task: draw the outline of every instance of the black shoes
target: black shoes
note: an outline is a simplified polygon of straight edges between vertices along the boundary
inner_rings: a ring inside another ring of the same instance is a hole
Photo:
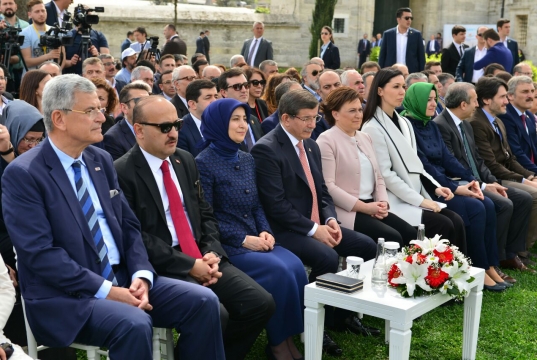
[[[484,289],[489,291],[496,292],[501,292],[505,291],[506,287],[502,284],[504,283],[496,283],[496,284],[492,286],[486,285],[484,285]]]
[[[345,319],[345,325],[346,329],[356,334],[360,334],[364,336],[380,336],[380,330],[376,328],[363,325],[358,316],[354,315]]]
[[[330,355],[336,357],[338,357],[342,355],[343,351],[330,337],[326,331],[324,331],[323,336],[323,352],[325,352]]]

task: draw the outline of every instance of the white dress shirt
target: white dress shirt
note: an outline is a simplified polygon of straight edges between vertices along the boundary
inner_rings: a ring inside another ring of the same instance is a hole
[[[194,116],[194,114],[190,113],[192,114],[190,114],[196,125],[201,135],[201,120]]]
[[[187,100],[178,94],[177,94],[178,96],[184,104],[188,110],[188,104]]]
[[[358,153],[360,166],[359,200],[366,200],[373,199],[372,195],[375,190],[375,180],[374,171],[371,163],[369,159],[359,148],[355,137],[350,138],[354,141]]]
[[[429,43],[429,48],[431,49],[428,49],[432,52],[435,52],[435,41],[431,40]]]
[[[474,58],[474,63],[480,60],[485,56],[487,52],[487,48],[484,46],[481,50],[476,46]],[[484,75],[484,68],[481,69],[473,71],[472,82],[475,83]]]
[[[161,197],[162,203],[165,213],[168,230],[170,231],[172,242],[172,247],[177,246],[179,242],[170,211],[169,201],[164,184],[163,174],[161,168],[163,160],[152,155],[147,152],[141,147],[140,148],[143,154],[148,163],[156,182]],[[187,209],[184,203],[184,199],[178,179],[169,157],[164,160],[168,162],[172,179],[177,188],[179,195],[181,198],[182,204],[190,229],[193,233],[192,225],[188,215]]]
[[[52,0],[56,8],[57,16],[58,20],[58,24],[60,28],[61,27],[63,23],[63,18],[65,14],[66,10],[64,10],[60,11],[60,10],[56,3]]]
[[[254,37],[249,48],[249,50],[248,54],[251,54],[251,57],[248,58],[248,65],[251,65],[249,66],[254,67],[254,62],[256,57],[257,51],[258,53],[259,46],[263,38],[263,37],[258,38],[256,43],[256,38]],[[254,46],[255,44],[255,48],[254,50]]]
[[[405,33],[400,33],[399,28],[397,25],[396,32],[396,47],[397,55],[396,59],[398,64],[399,63],[405,65],[406,65],[406,55],[409,29],[407,29]]]

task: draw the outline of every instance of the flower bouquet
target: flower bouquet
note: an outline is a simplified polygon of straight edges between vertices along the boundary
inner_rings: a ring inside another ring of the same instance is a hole
[[[456,246],[450,245],[448,240],[440,238],[437,234],[434,238],[421,240],[412,240],[409,246],[405,247],[387,264],[388,274],[388,284],[396,289],[404,297],[414,297],[437,293],[448,294],[453,298],[459,301],[468,295],[469,284],[475,279],[469,274],[471,261],[460,252]]]

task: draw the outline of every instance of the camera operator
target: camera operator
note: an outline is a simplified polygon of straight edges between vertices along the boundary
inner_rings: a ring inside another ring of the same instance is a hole
[[[29,26],[29,23],[16,17],[17,5],[14,0],[0,0],[0,13],[4,14],[0,16],[0,29],[4,29],[8,27],[19,29],[24,29]],[[17,55],[12,55],[10,60],[9,73],[11,80],[8,89],[11,92],[17,92],[20,85],[22,74],[23,66],[21,57]]]
[[[64,74],[73,73],[80,75],[82,74],[82,64],[80,50],[81,52],[82,33],[79,25],[68,34],[73,37],[73,45],[65,47],[67,60],[74,64],[68,69],[64,71]],[[88,54],[86,54],[86,58],[93,57],[97,57],[101,54],[108,54],[110,53],[107,40],[103,33],[90,28],[89,32],[91,45],[88,49]]]
[[[130,48],[134,49],[137,53],[139,53],[143,50],[149,49],[151,47],[151,43],[147,39],[147,33],[144,27],[137,27],[133,32],[136,41],[130,45]]]
[[[64,46],[61,46],[55,49],[51,49],[45,46],[40,46],[40,37],[46,33],[51,28],[45,23],[47,16],[47,12],[42,0],[30,0],[27,5],[28,9],[28,14],[34,23],[22,31],[20,35],[24,36],[24,42],[21,48],[21,52],[28,69],[36,69],[39,65],[48,60],[57,59],[61,60],[61,65],[63,69],[71,66],[71,63],[66,61]]]

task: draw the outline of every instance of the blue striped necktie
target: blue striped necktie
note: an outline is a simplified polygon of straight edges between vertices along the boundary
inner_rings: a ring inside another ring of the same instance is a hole
[[[96,212],[93,203],[86,185],[82,177],[81,170],[81,161],[75,161],[72,165],[74,171],[77,194],[78,199],[92,235],[100,259],[101,269],[101,275],[107,280],[111,281],[113,285],[117,285],[117,281],[116,279],[107,255],[107,249],[99,224]]]

